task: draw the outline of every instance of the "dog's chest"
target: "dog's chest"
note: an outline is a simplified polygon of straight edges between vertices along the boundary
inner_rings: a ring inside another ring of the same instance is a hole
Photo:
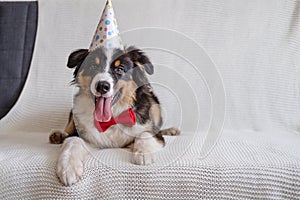
[[[95,128],[94,121],[94,112],[95,108],[93,100],[89,97],[85,95],[77,95],[74,99],[73,113],[74,117],[74,121],[79,133],[80,137],[84,138],[88,142],[93,145],[99,148],[109,148],[124,147],[134,141],[134,139],[147,130],[148,125],[143,125],[137,124],[132,127],[127,127],[119,124],[113,125],[104,132],[99,132],[97,128]]]

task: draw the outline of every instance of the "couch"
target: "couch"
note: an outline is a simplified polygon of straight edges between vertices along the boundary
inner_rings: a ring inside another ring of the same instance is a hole
[[[52,129],[63,129],[72,105],[72,95],[76,89],[70,85],[72,70],[66,68],[67,56],[74,50],[80,48],[88,48],[102,11],[104,0],[54,0],[50,1],[40,0],[38,4],[38,19],[35,45],[28,75],[23,89],[16,103],[0,122],[0,199],[258,199],[300,199],[300,98],[299,94],[300,80],[299,68],[300,64],[300,2],[279,0],[229,1],[214,1],[196,0],[180,1],[168,0],[162,1],[112,0],[124,44],[135,45],[145,51],[155,65],[155,74],[149,78],[162,104],[164,120],[164,127],[177,126],[183,131],[180,136],[166,138],[166,147],[156,155],[156,163],[146,166],[133,165],[130,161],[131,152],[127,149],[113,149],[93,150],[85,163],[84,174],[79,182],[69,187],[62,185],[56,175],[56,163],[60,150],[60,145],[49,144],[48,138]]]

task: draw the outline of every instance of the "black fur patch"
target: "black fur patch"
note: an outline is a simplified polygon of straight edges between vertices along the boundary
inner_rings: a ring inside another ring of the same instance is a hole
[[[146,72],[150,75],[152,75],[154,72],[154,68],[148,57],[146,56],[142,50],[135,48],[137,47],[132,46],[126,49],[126,53],[131,59],[136,66],[138,62],[140,64],[144,67],[144,68]]]
[[[154,137],[164,146],[165,146],[165,140],[162,134],[160,133],[156,133]]]
[[[68,133],[70,134],[66,137],[70,137],[77,136],[78,137],[79,136],[76,129],[75,124],[74,126],[71,133]],[[68,124],[69,123],[73,120],[73,113],[72,110],[69,114]]]
[[[73,74],[75,78],[77,76],[80,65],[81,65],[88,54],[89,53],[87,49],[80,49],[78,50],[77,50],[73,52],[69,55],[67,66],[70,68],[72,68],[76,67],[76,69],[75,69]]]
[[[95,74],[100,72],[101,73],[103,73],[105,70],[106,66],[107,58],[104,52],[102,52],[106,50],[102,48],[99,48],[94,51],[89,53],[87,57],[86,57],[84,61],[81,65],[79,71],[83,71],[83,75],[92,77],[94,73]],[[99,64],[98,62],[97,60],[99,60]]]
[[[94,73],[95,74],[100,72],[104,72],[105,70],[107,59],[104,52],[107,50],[103,48],[99,48],[94,51],[90,52],[86,49],[80,49],[73,52],[69,56],[67,65],[70,69],[76,67],[73,74],[75,79],[71,82],[75,83],[76,80],[75,80],[79,72],[83,71],[83,75],[92,77]]]
[[[149,84],[139,87],[136,91],[136,99],[134,102],[135,113],[137,114],[137,118],[140,124],[144,124],[150,120],[150,110],[152,105],[155,104],[159,104],[159,100],[158,99],[155,95],[150,89],[150,84]],[[155,126],[159,126],[158,129],[162,125],[161,122]]]

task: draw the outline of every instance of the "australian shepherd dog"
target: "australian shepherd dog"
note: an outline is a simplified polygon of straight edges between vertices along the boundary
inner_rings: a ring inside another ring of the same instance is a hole
[[[134,47],[129,47],[124,50],[116,49],[107,49],[103,46],[93,51],[85,49],[80,49],[70,54],[67,66],[74,69],[74,79],[72,83],[77,86],[78,90],[74,95],[73,106],[69,116],[69,120],[64,131],[53,131],[50,136],[50,142],[57,144],[62,143],[62,149],[57,164],[57,174],[59,178],[64,185],[71,185],[77,182],[83,173],[84,168],[83,165],[85,159],[89,153],[89,148],[117,148],[130,147],[132,150],[132,163],[140,165],[146,165],[154,162],[154,153],[164,147],[165,143],[163,135],[177,135],[181,132],[176,128],[170,128],[161,130],[162,122],[161,110],[159,101],[152,88],[145,74],[151,75],[154,72],[153,65],[145,54],[141,50]]]

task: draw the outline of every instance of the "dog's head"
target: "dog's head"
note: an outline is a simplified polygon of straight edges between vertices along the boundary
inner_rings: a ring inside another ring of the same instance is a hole
[[[80,92],[84,95],[86,95],[93,99],[95,103],[95,110],[94,114],[97,121],[104,122],[111,120],[113,107],[125,108],[134,105],[136,90],[143,85],[148,84],[148,80],[145,74],[153,74],[153,66],[146,55],[140,50],[134,47],[127,48],[123,51],[119,49],[107,49],[102,47],[90,52],[86,49],[78,50],[72,53],[69,57],[67,66],[70,68],[75,68],[74,75],[74,83],[80,88]]]

